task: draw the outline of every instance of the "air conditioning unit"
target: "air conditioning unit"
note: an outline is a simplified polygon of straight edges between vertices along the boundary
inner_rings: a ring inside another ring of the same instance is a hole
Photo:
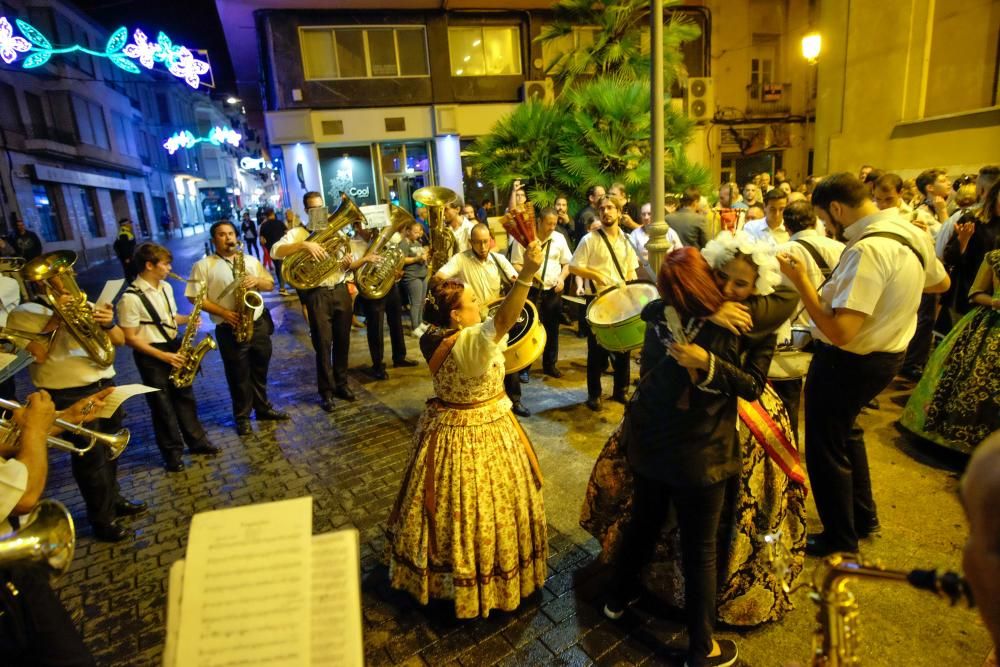
[[[688,105],[688,117],[697,122],[704,122],[711,121],[715,114],[714,82],[711,77],[691,77],[688,81],[687,91]]]
[[[550,77],[543,80],[525,81],[523,85],[523,101],[528,101],[533,100],[541,102],[552,102],[555,98],[553,81]]]

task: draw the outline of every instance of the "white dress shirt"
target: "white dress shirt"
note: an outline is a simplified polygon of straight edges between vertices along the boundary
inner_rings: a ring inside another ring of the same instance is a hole
[[[580,241],[570,263],[571,267],[590,269],[597,271],[604,275],[610,284],[622,284],[626,281],[634,279],[638,264],[638,259],[634,249],[627,235],[620,229],[616,238],[606,237],[614,251],[617,262],[625,276],[620,275],[607,245],[598,231],[585,234]]]
[[[178,329],[175,319],[177,308],[171,285],[166,281],[161,281],[158,287],[154,287],[142,277],[137,277],[130,288],[138,289],[144,294],[154,309],[163,327],[171,337],[166,339],[158,327],[151,323],[152,317],[138,295],[125,291],[118,303],[117,310],[119,324],[123,327],[139,329],[138,334],[150,343],[164,343],[172,341],[176,336]]]
[[[285,246],[295,243],[300,243],[306,241],[310,234],[308,229],[301,226],[297,226],[288,230],[278,242],[276,242],[270,250],[272,257],[276,257],[275,252]],[[344,271],[339,268],[327,275],[318,287],[333,287],[346,281],[349,273]],[[279,259],[287,259],[287,257],[283,257]]]
[[[17,280],[5,275],[0,275],[0,326],[6,326],[7,317],[12,310],[17,307],[20,302],[20,286]]]
[[[789,234],[786,229],[783,222],[777,227],[772,229],[769,225],[766,218],[746,222],[742,230],[747,233],[757,240],[765,241],[773,245],[777,245],[787,243],[790,238]]]
[[[535,272],[535,277],[540,280],[545,290],[552,289],[557,283],[561,282],[560,278],[563,268],[572,258],[565,236],[560,233],[553,231],[548,238],[542,243],[542,247],[547,249],[547,263],[544,256],[542,266]],[[511,241],[512,251],[512,264],[523,264],[524,258],[524,249],[513,237]]]
[[[28,478],[28,469],[23,463],[15,459],[5,459],[0,456],[0,535],[11,531],[11,526],[8,519],[14,508],[23,496],[27,488]]]
[[[843,243],[823,236],[814,229],[806,229],[792,235],[789,241],[776,247],[776,252],[783,252],[792,256],[800,265],[804,267],[812,285],[818,288],[825,279],[821,268],[812,255],[801,243],[806,243],[812,247],[826,263],[828,272],[833,270],[838,263],[845,247]],[[790,323],[799,326],[812,327],[812,322],[805,310],[801,308],[801,313],[795,321]],[[782,273],[782,281],[785,286],[793,289],[791,281]],[[800,310],[801,306],[797,304],[796,313]]]
[[[452,231],[457,243],[456,253],[463,252],[470,249],[470,239],[471,231],[475,224],[464,217],[461,217],[462,222],[457,228],[453,228],[449,225],[446,226]]]
[[[631,231],[629,235],[629,240],[633,247],[638,257],[643,264],[648,264],[648,251],[646,247],[649,239],[646,226],[641,226]],[[668,226],[668,230],[666,236],[666,240],[669,245],[668,253],[684,245],[676,231]]]
[[[485,261],[480,260],[471,249],[452,256],[449,260],[437,273],[445,278],[457,278],[471,288],[480,302],[481,308],[485,313],[485,307],[489,302],[499,298],[502,284],[500,270],[502,269],[508,280],[512,282],[517,279],[517,272],[508,260],[501,254],[492,251]]]
[[[199,281],[207,283],[206,299],[225,309],[236,311],[235,287],[228,292],[224,297],[220,296],[234,280],[234,273],[232,261],[235,256],[225,259],[215,253],[201,259],[193,266],[190,277],[185,290],[185,296],[193,298],[198,294],[202,287]],[[271,276],[263,267],[260,261],[251,255],[245,253],[244,260],[246,275],[257,278]],[[223,318],[214,314],[209,314],[213,323],[218,324],[224,322]],[[254,317],[255,321],[261,317],[263,313],[263,309]]]

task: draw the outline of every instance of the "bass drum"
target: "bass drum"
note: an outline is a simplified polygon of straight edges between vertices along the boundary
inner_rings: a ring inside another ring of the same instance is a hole
[[[517,320],[508,333],[508,343],[507,348],[504,352],[505,362],[505,373],[509,374],[520,371],[528,367],[541,356],[547,340],[545,330],[541,325],[537,311],[532,302],[526,301]],[[488,304],[488,317],[494,317],[504,299],[502,298],[493,301]]]
[[[623,285],[615,285],[600,292],[587,307],[586,317],[598,344],[611,352],[623,352],[639,348],[643,345],[645,334],[645,323],[641,318],[642,309],[659,296],[656,285],[648,281],[633,281]]]

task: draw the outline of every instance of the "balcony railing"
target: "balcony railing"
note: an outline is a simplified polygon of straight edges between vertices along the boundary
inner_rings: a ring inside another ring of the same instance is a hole
[[[791,84],[785,83],[755,83],[747,86],[748,99],[747,104],[747,115],[764,116],[789,113],[791,106],[790,100],[791,92]]]

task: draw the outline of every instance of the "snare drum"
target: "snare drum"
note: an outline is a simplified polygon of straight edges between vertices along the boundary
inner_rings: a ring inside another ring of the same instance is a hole
[[[646,325],[641,318],[641,310],[659,296],[656,285],[647,281],[633,281],[624,285],[616,285],[603,290],[587,307],[586,317],[598,344],[610,351],[621,352],[639,348],[643,345]]]
[[[541,325],[537,311],[532,302],[526,301],[517,320],[508,333],[508,344],[504,353],[506,374],[517,372],[529,366],[541,356],[547,340],[545,330]],[[494,317],[504,299],[502,298],[491,302],[487,305],[488,317]]]

